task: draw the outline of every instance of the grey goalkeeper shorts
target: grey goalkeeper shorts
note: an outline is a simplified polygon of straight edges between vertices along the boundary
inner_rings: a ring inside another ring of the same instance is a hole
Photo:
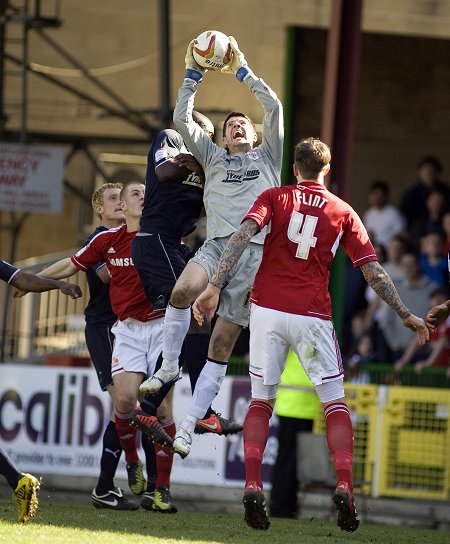
[[[250,243],[235,266],[230,270],[225,287],[221,291],[218,314],[223,319],[247,328],[249,320],[249,305],[250,295],[256,273],[259,267],[262,257],[263,246],[260,244]],[[206,271],[209,279],[213,276],[217,268],[217,264],[229,238],[220,238],[206,241],[198,250],[189,262],[195,262],[203,267]]]

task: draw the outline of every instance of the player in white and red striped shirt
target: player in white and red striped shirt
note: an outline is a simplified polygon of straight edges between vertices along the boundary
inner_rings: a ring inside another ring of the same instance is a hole
[[[355,266],[360,268],[367,282],[383,300],[396,310],[404,325],[417,332],[421,344],[429,338],[427,327],[423,320],[413,315],[403,304],[390,278],[378,262],[366,230],[356,212],[346,203],[325,188],[324,179],[330,168],[331,154],[329,148],[318,139],[309,138],[296,145],[294,170],[298,184],[264,191],[246,214],[238,231],[232,236],[222,254],[215,275],[193,306],[195,319],[201,324],[205,315],[209,320],[213,315],[229,271],[236,263],[254,235],[270,222],[270,231],[265,240],[262,261],[256,276],[251,297],[250,330],[250,372],[252,388],[252,398],[244,424],[244,453],[246,469],[246,484],[244,496],[245,518],[248,524],[257,529],[268,529],[270,523],[266,513],[261,476],[261,465],[277,390],[289,348],[296,352],[323,405],[326,418],[326,436],[336,469],[337,485],[333,500],[338,510],[338,526],[351,533],[359,527],[359,520],[354,504],[352,485],[353,435],[351,419],[344,397],[342,361],[331,318],[331,302],[328,287],[330,265],[339,245],[346,251]]]

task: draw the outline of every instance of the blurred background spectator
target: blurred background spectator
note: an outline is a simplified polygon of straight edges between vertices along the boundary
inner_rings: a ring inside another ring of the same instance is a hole
[[[345,364],[346,369],[345,376],[346,381],[353,383],[370,383],[369,375],[364,370],[364,366],[368,363],[380,361],[376,353],[373,339],[370,333],[366,332],[359,337],[355,343],[355,351]]]
[[[381,244],[386,248],[389,242],[393,236],[404,231],[406,226],[406,220],[397,208],[393,204],[389,203],[389,196],[390,192],[387,182],[380,180],[376,180],[371,185],[368,196],[368,201],[370,206],[363,215],[363,222],[367,229],[372,235],[371,239],[373,243]]]
[[[412,222],[409,228],[409,235],[415,249],[420,250],[420,238],[430,232],[440,232],[444,235],[442,224],[442,220],[445,213],[448,211],[447,196],[444,192],[439,189],[433,189],[427,196],[425,200],[425,208],[423,213],[415,219]]]
[[[364,362],[385,361],[389,360],[390,354],[390,350],[385,339],[383,332],[380,326],[380,320],[382,319],[384,302],[377,296],[375,292],[370,286],[366,284],[365,293],[365,298],[367,305],[364,314],[364,334],[368,334],[371,339],[371,344],[372,361],[367,360]],[[387,254],[384,248],[381,244],[375,244],[374,246],[380,263],[385,269],[387,262]],[[397,235],[389,242],[388,247],[396,244],[398,236],[401,240],[401,235]],[[397,270],[395,276],[403,278],[403,274]],[[367,359],[367,354],[364,355],[365,359]]]
[[[425,316],[429,306],[429,295],[440,286],[424,275],[420,267],[418,255],[409,251],[401,256],[400,263],[404,277],[400,282],[394,282],[400,297],[408,309],[416,315]],[[394,361],[401,357],[409,345],[415,333],[405,328],[394,310],[385,304],[379,323],[391,353],[390,360]]]
[[[450,211],[447,211],[442,217],[442,228],[444,232],[444,236],[443,251],[444,256],[447,256],[450,250]]]
[[[401,198],[399,208],[406,219],[409,226],[418,218],[426,214],[426,209],[425,202],[429,194],[432,190],[437,189],[444,193],[447,203],[450,201],[449,192],[450,194],[449,185],[440,179],[442,172],[442,166],[440,161],[434,156],[424,156],[419,162],[417,166],[417,180],[415,184],[404,192]]]
[[[399,234],[392,237],[386,249],[386,261],[382,263],[383,268],[384,268],[396,285],[404,279],[403,271],[400,262],[403,254],[412,251],[412,245],[407,235]]]
[[[449,281],[448,276],[448,260],[443,254],[444,240],[443,235],[441,231],[430,231],[430,232],[422,236],[420,240],[420,267],[426,277],[444,287],[448,285]]]
[[[442,323],[430,335],[430,341],[423,346],[419,345],[414,337],[403,354],[395,363],[394,368],[397,373],[401,371],[407,364],[414,364],[415,371],[419,373],[424,369],[432,366],[439,367],[449,368],[450,360],[450,317]],[[429,308],[442,304],[449,299],[449,290],[444,288],[435,289],[430,295],[429,300]]]
[[[350,260],[346,258],[345,263],[344,296],[343,323],[341,345],[341,351],[345,354],[350,350],[355,337],[352,331],[352,318],[361,311],[364,312],[367,306],[365,298],[365,292],[367,284],[359,268],[355,268]]]

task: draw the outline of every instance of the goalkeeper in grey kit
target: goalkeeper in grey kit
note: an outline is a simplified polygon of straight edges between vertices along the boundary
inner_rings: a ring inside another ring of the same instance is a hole
[[[205,70],[196,63],[192,55],[193,41],[189,45],[185,59],[186,72],[174,112],[174,123],[188,148],[203,168],[205,173],[204,202],[207,219],[207,233],[205,242],[190,261],[176,282],[166,311],[164,325],[163,360],[161,369],[141,385],[140,392],[155,393],[166,383],[177,378],[179,371],[179,358],[184,338],[188,330],[191,317],[191,305],[206,286],[215,269],[220,256],[229,238],[238,228],[243,217],[258,195],[268,188],[280,185],[284,128],[281,102],[267,84],[253,73],[234,39],[229,37],[233,53],[230,63],[222,68],[221,72],[235,75],[238,81],[246,84],[264,108],[262,144],[254,148],[257,138],[254,122],[242,112],[230,112],[223,124],[223,148],[215,145],[192,119],[195,95]],[[222,290],[217,319],[209,345],[208,356],[195,388],[187,416],[178,429],[174,442],[174,450],[184,457],[189,453],[196,421],[204,416],[206,410],[218,392],[226,372],[229,357],[242,328],[248,326],[248,305],[252,284],[261,260],[265,230],[253,238],[240,261],[230,272],[226,287]]]

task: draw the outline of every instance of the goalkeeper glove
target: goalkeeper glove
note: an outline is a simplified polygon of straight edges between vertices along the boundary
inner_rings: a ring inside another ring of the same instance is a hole
[[[201,67],[195,60],[193,56],[194,40],[189,43],[187,50],[185,58],[185,63],[186,69],[185,78],[193,79],[197,82],[201,82],[203,74],[208,70]]]
[[[242,82],[246,75],[252,72],[248,65],[248,64],[243,53],[239,48],[237,42],[233,36],[229,36],[230,46],[231,44],[232,54],[231,61],[221,69],[221,72],[235,75],[238,80]]]

